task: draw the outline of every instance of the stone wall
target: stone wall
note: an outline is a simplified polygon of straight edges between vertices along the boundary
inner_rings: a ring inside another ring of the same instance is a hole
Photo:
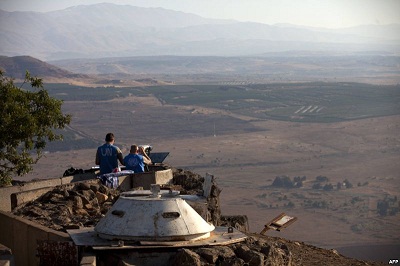
[[[39,240],[67,242],[71,240],[68,234],[53,230],[7,212],[0,211],[0,243],[1,243],[11,249],[15,260],[15,265],[30,265],[35,266],[39,264],[38,258],[36,255],[38,242]]]

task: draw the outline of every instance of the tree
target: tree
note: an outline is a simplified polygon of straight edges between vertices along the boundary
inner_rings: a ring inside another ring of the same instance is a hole
[[[321,189],[322,186],[321,183],[315,183],[314,185],[313,183],[312,189],[317,189],[315,190]]]
[[[343,182],[346,188],[352,188],[353,186],[351,182],[350,184],[350,180],[349,182],[346,178]]]
[[[321,182],[327,182],[329,179],[325,176],[317,176],[316,179],[316,181]]]
[[[56,129],[62,129],[71,122],[71,115],[64,115],[61,110],[62,101],[53,98],[49,96],[47,91],[43,87],[42,79],[32,77],[27,70],[22,86],[17,88],[12,79],[5,77],[0,69],[0,176],[0,186],[11,184],[12,176],[16,175],[20,176],[29,172],[32,170],[32,165],[38,161],[42,156],[42,152],[48,141],[62,140],[62,135],[55,132]],[[29,83],[34,90],[33,91],[23,90],[22,88],[25,83]]]
[[[323,188],[323,190],[328,191],[334,190],[333,189],[333,185],[329,183],[330,184],[325,184]]]
[[[378,213],[382,216],[386,216],[388,212],[389,207],[389,203],[385,200],[379,200],[377,203],[377,209]]]
[[[277,176],[273,182],[272,185],[274,187],[280,187],[293,188],[294,185],[290,177],[283,175],[285,176]]]
[[[299,181],[295,183],[295,187],[298,188],[303,187],[303,181]]]
[[[296,207],[295,206],[295,204],[291,201],[289,201],[287,205],[287,207],[292,208]]]

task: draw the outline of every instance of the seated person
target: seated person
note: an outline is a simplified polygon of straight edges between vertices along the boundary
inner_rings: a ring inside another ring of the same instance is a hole
[[[124,159],[124,164],[126,168],[126,170],[132,170],[136,173],[140,173],[144,172],[144,165],[147,164],[152,164],[151,160],[144,150],[143,147],[139,147],[136,145],[132,145],[130,151],[130,152]]]

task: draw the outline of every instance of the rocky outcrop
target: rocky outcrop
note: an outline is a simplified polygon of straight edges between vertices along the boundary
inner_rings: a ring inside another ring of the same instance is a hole
[[[119,196],[119,191],[107,187],[101,184],[78,183],[73,186],[69,185],[63,186],[59,186],[45,194],[36,200],[15,208],[13,213],[53,229],[66,232],[67,229],[77,229],[83,227],[87,227],[94,226],[99,221],[118,198]]]
[[[290,252],[285,244],[277,242],[269,242],[256,237],[249,237],[245,242],[224,246],[218,246],[190,249],[192,250],[182,249],[175,254],[170,261],[171,265],[224,265],[228,266],[235,265],[241,266],[246,265],[252,266],[267,265],[271,265],[288,266],[292,265],[292,260]]]

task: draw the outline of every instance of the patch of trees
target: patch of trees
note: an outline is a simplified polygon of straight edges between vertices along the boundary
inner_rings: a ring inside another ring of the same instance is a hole
[[[328,204],[329,205],[327,201],[323,200],[319,201],[318,200],[314,201],[309,199],[307,200],[305,200],[304,203],[305,207],[316,208],[321,208],[325,209],[328,208]]]
[[[321,183],[315,183],[314,185],[313,183],[312,189],[318,190],[322,188],[322,187]]]
[[[288,202],[288,203],[284,205],[284,207],[293,208],[295,207],[295,203],[294,203],[291,201]]]
[[[315,190],[320,190],[329,191],[352,188],[353,184],[347,179],[341,182],[337,182],[337,184],[327,183],[329,182],[329,178],[325,176],[320,175],[315,177],[315,181],[311,188]],[[292,178],[283,174],[282,176],[276,176],[271,186],[279,188],[298,188],[303,187],[303,183],[308,178],[305,176],[296,176]],[[367,186],[368,182],[363,183],[359,183],[358,186]]]
[[[362,233],[362,232],[367,230],[369,231],[374,230],[375,232],[377,225],[371,220],[368,221],[359,223],[351,225],[351,230],[356,233]]]
[[[317,176],[316,179],[317,182],[326,182],[330,180],[325,176]]]
[[[353,186],[353,184],[347,179],[343,180],[345,181],[339,182],[337,184],[337,190],[348,188],[352,188]],[[367,183],[364,184],[367,185],[368,185],[368,181]]]
[[[330,184],[325,184],[323,188],[323,190],[328,191],[334,190],[332,189],[334,188],[332,184],[328,183]]]
[[[320,175],[316,177],[316,183],[312,186],[312,190],[313,189],[317,190],[322,189],[326,191],[330,191],[333,190],[334,186],[330,183],[327,183],[323,185],[321,183],[330,181],[329,180],[326,176],[322,176]]]
[[[354,205],[355,203],[364,201],[361,197],[357,196],[356,196],[352,198],[350,202]]]
[[[314,183],[312,187],[312,189],[316,190],[320,190],[322,189],[325,191],[330,191],[334,190],[335,186],[333,184],[329,183],[322,184],[325,180],[325,182],[329,180],[329,179],[323,176],[317,176],[316,179],[317,183]],[[351,182],[346,179],[342,182],[338,182],[336,185],[336,189],[338,190],[348,188],[352,188],[353,186]]]
[[[297,176],[292,179],[289,177],[285,175],[282,176],[277,176],[273,182],[272,185],[274,187],[294,188],[299,188],[303,186],[303,181],[307,180],[306,179],[306,176],[301,176],[303,177]]]
[[[388,196],[386,196],[385,199],[377,201],[377,211],[380,216],[385,216],[389,215],[391,216],[396,215],[399,211],[400,206],[400,202],[398,202],[397,196],[392,197]]]
[[[343,182],[344,187],[347,188],[352,188],[353,186],[351,182],[350,184],[350,180],[349,182],[346,178]]]

